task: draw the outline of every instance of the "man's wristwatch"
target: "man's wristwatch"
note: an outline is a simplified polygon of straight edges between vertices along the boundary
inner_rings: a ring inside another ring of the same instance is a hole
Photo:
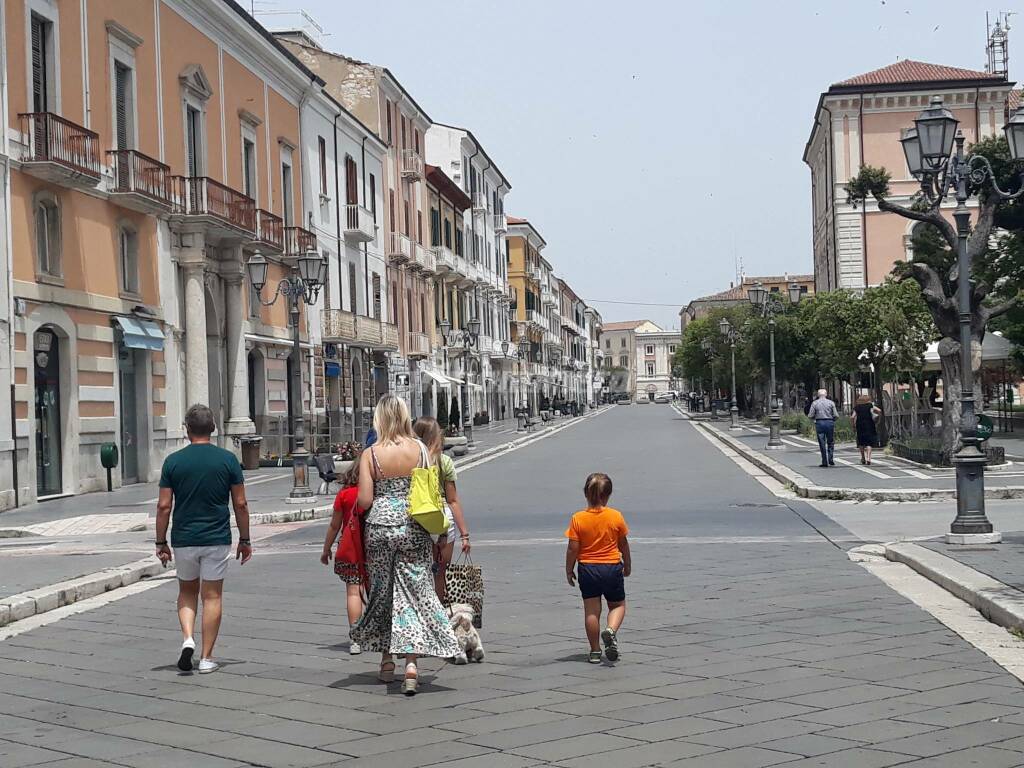
[[[239,544],[240,545],[251,546],[251,540],[248,538],[239,538],[238,542]]]
[[[166,539],[161,541],[155,541],[155,545],[156,547],[160,547],[167,546],[168,543]]]

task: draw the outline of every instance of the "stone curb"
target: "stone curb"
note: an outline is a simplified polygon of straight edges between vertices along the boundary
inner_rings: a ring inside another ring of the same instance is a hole
[[[250,514],[250,525],[262,525],[283,523],[323,519],[331,516],[334,504],[331,503],[310,508],[297,508],[293,510],[284,510],[280,511]]]
[[[902,542],[885,544],[885,556],[888,560],[904,564],[978,610],[988,621],[1009,629],[1024,629],[1024,593],[947,556],[917,544]]]
[[[753,449],[736,439],[707,424],[695,422],[697,428],[703,429],[779,481],[792,487],[798,496],[811,499],[891,502],[913,502],[931,500],[956,500],[955,488],[872,489],[819,486],[801,474]],[[1024,486],[986,486],[985,499],[1024,499]]]
[[[6,597],[0,599],[0,626],[69,605],[123,587],[168,571],[160,562],[150,557],[124,565],[105,569],[95,573]]]

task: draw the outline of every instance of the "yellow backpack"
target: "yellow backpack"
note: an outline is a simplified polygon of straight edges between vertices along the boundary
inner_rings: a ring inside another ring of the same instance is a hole
[[[439,471],[437,465],[430,463],[426,447],[421,441],[416,441],[420,444],[421,456],[420,465],[412,470],[409,497],[409,516],[431,535],[439,535],[447,532],[449,524],[443,510],[443,502],[440,488]]]

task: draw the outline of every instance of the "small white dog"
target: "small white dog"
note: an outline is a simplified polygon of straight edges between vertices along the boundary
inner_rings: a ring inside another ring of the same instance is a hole
[[[451,625],[459,644],[461,650],[459,654],[454,657],[454,664],[463,665],[471,661],[483,662],[485,654],[479,632],[473,625],[474,611],[471,605],[465,604],[454,604],[450,606],[451,618]]]

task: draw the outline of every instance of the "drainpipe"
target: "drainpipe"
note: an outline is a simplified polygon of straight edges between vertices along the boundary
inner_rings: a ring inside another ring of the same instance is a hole
[[[371,287],[369,270],[368,265],[368,245],[365,241],[363,244],[364,268],[364,284],[366,300],[366,317],[372,317],[371,304]],[[367,192],[366,185],[366,155],[365,144],[368,137],[364,134],[361,141],[361,165],[360,163],[363,191],[362,198],[365,205]],[[375,231],[376,236],[376,217],[374,217]]]
[[[869,285],[868,272],[868,262],[866,204],[861,206],[862,230],[862,253],[864,276],[864,285],[865,289]],[[864,166],[864,134],[863,113],[864,93],[860,92],[859,96],[858,131],[860,164]]]
[[[14,297],[13,252],[11,246],[11,230],[10,215],[4,216],[4,230],[0,235],[5,245],[3,267],[6,271],[8,352],[11,375],[10,397],[13,481],[16,507],[20,506],[19,493],[16,412],[16,389],[14,381],[15,363],[14,332]],[[7,50],[5,45],[0,45],[0,119],[2,123],[0,130],[0,145],[4,158],[4,166],[0,173],[3,184],[0,190],[5,211],[10,212],[10,152],[8,106],[8,83]],[[6,4],[0,4],[0,39],[5,39],[6,31]]]
[[[832,112],[823,102],[822,109],[828,114],[826,156],[826,169],[827,194],[826,199],[829,203],[831,208],[830,214],[831,218],[831,256],[836,262],[836,267],[838,271],[837,228],[834,195],[834,136],[832,126]],[[826,259],[826,274],[827,286],[832,286],[832,276],[830,272],[832,264],[830,259]],[[838,273],[835,287],[838,288]],[[830,242],[826,241],[827,250]]]

